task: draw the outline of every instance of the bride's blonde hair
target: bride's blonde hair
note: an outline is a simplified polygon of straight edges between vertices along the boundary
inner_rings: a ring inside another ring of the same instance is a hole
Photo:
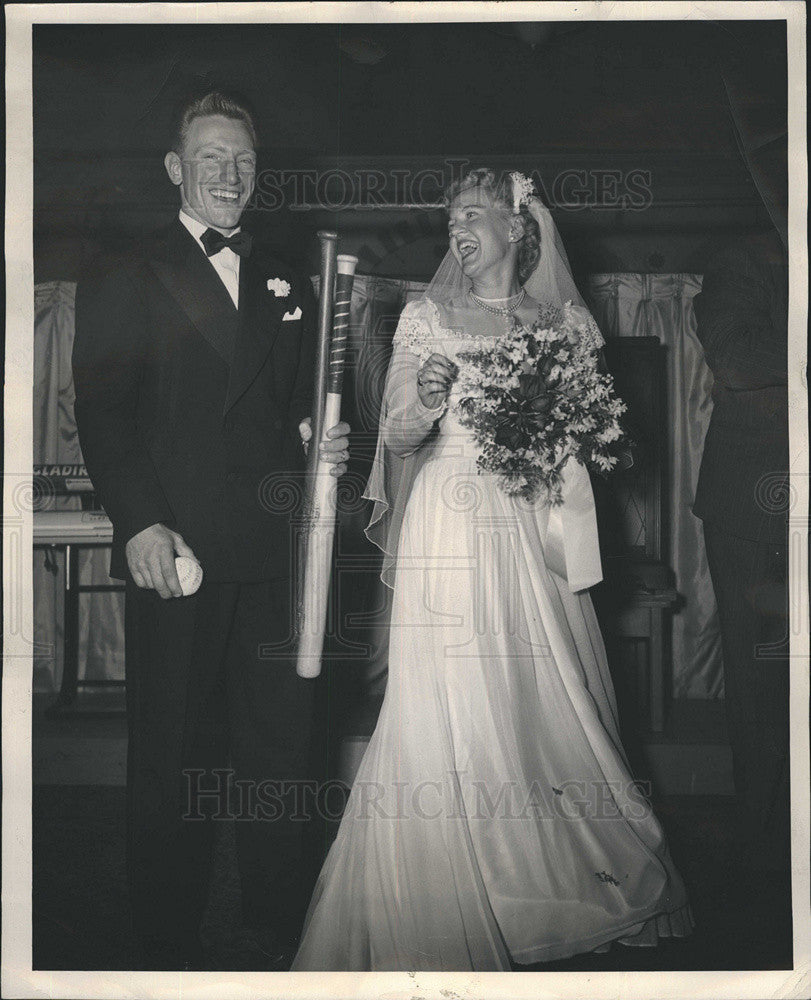
[[[512,175],[508,173],[499,178],[490,168],[476,168],[460,179],[450,184],[444,193],[443,202],[447,211],[460,193],[471,188],[482,187],[489,193],[493,201],[505,207],[511,215],[514,214],[515,193],[513,189],[514,181]],[[518,278],[523,285],[537,267],[541,252],[541,240],[539,226],[525,204],[521,204],[518,213],[523,220],[524,234],[519,244],[518,261]]]

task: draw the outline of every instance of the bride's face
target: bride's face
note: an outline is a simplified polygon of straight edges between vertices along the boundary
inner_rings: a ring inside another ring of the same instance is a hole
[[[449,211],[449,227],[450,249],[465,275],[471,278],[481,278],[491,270],[503,267],[515,244],[510,240],[511,216],[507,208],[495,201],[487,190],[481,187],[472,187],[461,192],[452,202]]]

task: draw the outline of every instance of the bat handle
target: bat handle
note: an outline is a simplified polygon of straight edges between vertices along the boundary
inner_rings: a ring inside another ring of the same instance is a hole
[[[351,299],[355,271],[359,259],[352,255],[338,255],[337,260],[337,272],[335,288],[334,315],[333,326],[326,391],[328,396],[342,393],[345,366],[346,348],[348,343]]]
[[[324,413],[326,398],[328,369],[333,317],[333,303],[338,235],[332,231],[318,231],[321,258],[318,327],[318,340],[313,398],[311,447],[308,465],[308,473],[314,474],[317,461],[318,443],[322,440],[324,431]]]

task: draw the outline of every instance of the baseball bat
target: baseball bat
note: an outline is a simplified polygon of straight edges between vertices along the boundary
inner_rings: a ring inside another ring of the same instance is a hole
[[[303,548],[304,569],[297,620],[298,630],[297,674],[312,679],[320,674],[326,624],[336,519],[337,478],[331,475],[331,464],[321,460],[318,447],[326,431],[339,422],[349,324],[350,304],[357,258],[349,255],[335,256],[336,234],[319,233],[322,243],[322,279],[320,300],[318,364],[313,419],[313,432],[308,453],[308,486],[305,498],[305,536]],[[334,310],[332,289],[334,279]],[[329,337],[329,318],[332,322]]]

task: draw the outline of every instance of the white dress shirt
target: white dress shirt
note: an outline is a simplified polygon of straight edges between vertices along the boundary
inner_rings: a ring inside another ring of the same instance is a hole
[[[236,308],[239,304],[239,283],[240,257],[229,248],[225,246],[222,250],[208,258],[225,286]],[[205,248],[201,241],[202,234],[209,228],[191,217],[182,210],[178,213],[180,221],[195,239],[205,255]],[[230,236],[240,231],[239,226],[228,234]]]

